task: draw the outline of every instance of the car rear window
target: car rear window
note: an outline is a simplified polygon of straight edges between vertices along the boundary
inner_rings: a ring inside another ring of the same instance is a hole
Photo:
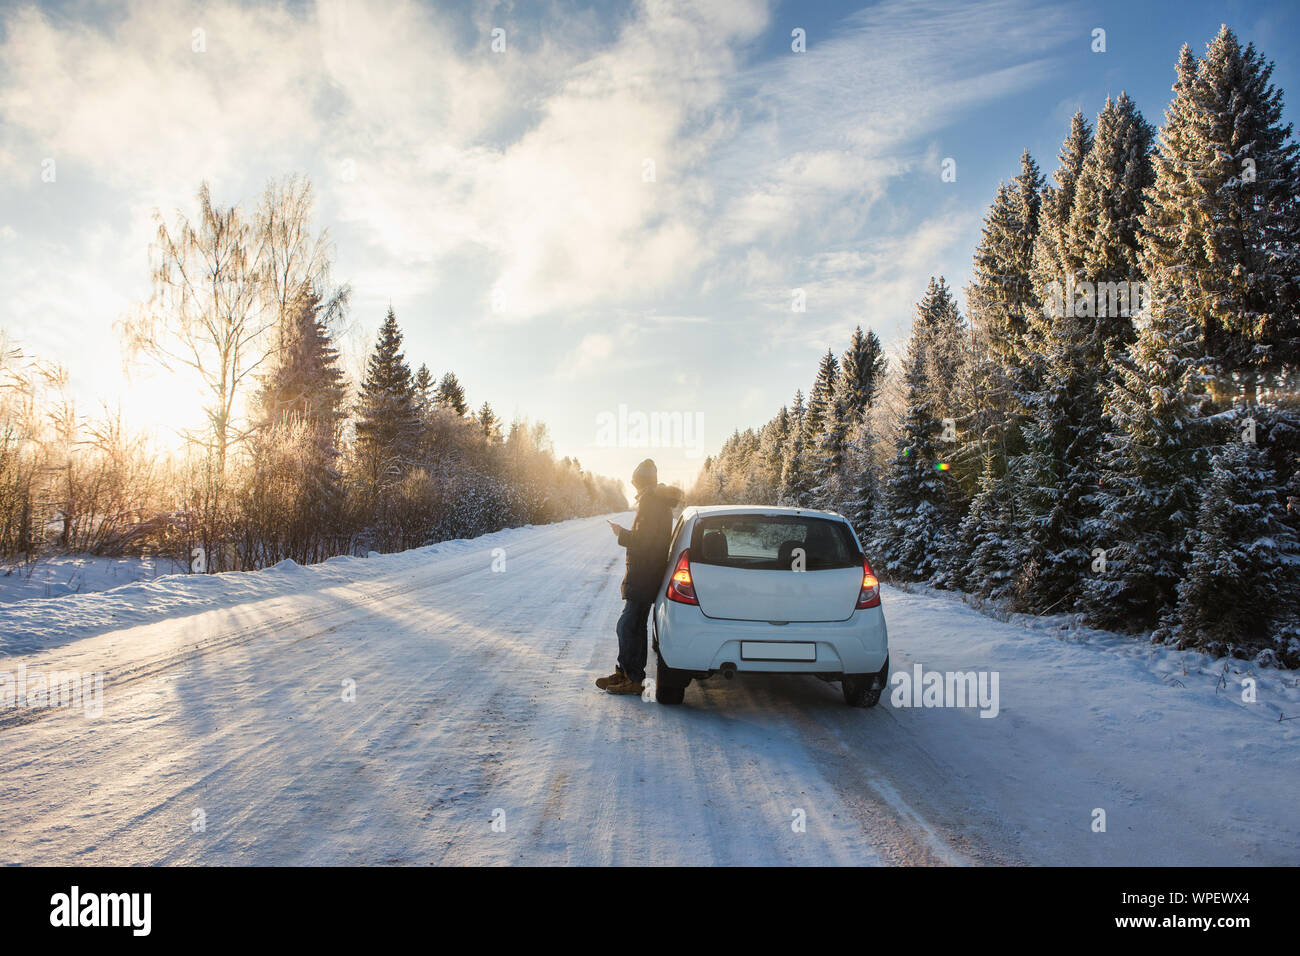
[[[691,563],[763,570],[792,570],[798,557],[796,550],[801,548],[806,571],[860,566],[862,557],[845,522],[822,518],[790,515],[732,514],[701,517],[695,522],[690,547]]]

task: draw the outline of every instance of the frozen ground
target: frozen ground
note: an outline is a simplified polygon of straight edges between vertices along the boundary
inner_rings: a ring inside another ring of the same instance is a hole
[[[884,589],[894,671],[997,671],[999,715],[982,719],[976,709],[881,706],[865,711],[846,708],[836,686],[810,678],[741,678],[693,684],[677,709],[600,693],[591,681],[612,668],[622,557],[602,519],[581,519],[381,557],[336,559],[308,569],[289,564],[254,574],[161,577],[102,592],[0,605],[0,673],[103,672],[103,715],[68,709],[0,708],[0,863],[285,864],[367,863],[928,864],[1300,864],[1300,720],[1300,692],[1294,672],[1223,670],[1223,663],[1068,626],[1067,618],[992,620],[948,594]],[[1257,702],[1243,702],[1241,680],[1257,678]],[[1106,832],[1092,832],[1096,808],[1106,812]]]

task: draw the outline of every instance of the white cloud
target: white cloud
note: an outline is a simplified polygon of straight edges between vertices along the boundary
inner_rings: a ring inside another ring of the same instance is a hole
[[[972,110],[1040,80],[1045,66],[1037,56],[1060,30],[1061,15],[1027,0],[997,0],[996,7],[890,0],[811,35],[807,54],[762,52],[773,26],[768,2],[647,0],[615,13],[551,3],[540,14],[507,4],[437,8],[407,0],[322,0],[314,5],[185,4],[140,0],[95,22],[21,6],[0,15],[0,207],[23,242],[5,241],[0,276],[0,326],[37,329],[39,314],[57,317],[64,360],[94,365],[114,344],[111,327],[123,307],[144,295],[152,210],[191,209],[199,179],[209,179],[218,202],[253,201],[268,178],[299,170],[310,175],[339,250],[338,277],[352,283],[361,321],[375,323],[390,299],[439,350],[465,328],[507,322],[518,349],[565,356],[563,368],[538,374],[589,386],[610,369],[658,368],[669,381],[679,335],[716,346],[745,322],[743,348],[768,353],[813,340],[839,341],[847,316],[901,324],[943,251],[979,218],[976,209],[916,209],[905,199],[918,176],[931,175],[937,130]],[[698,377],[700,402],[731,402],[723,375]],[[59,160],[58,185],[39,183],[40,158]],[[809,313],[790,313],[790,289],[808,290]],[[503,377],[491,384],[522,405],[531,399]],[[507,52],[490,51],[490,29],[507,29]],[[195,28],[205,30],[205,53],[190,49]],[[601,394],[592,401],[612,407],[619,398]],[[743,401],[761,403],[749,381]],[[506,309],[490,310],[495,289]]]
[[[32,157],[50,155],[81,168],[144,211],[189,203],[200,176],[211,180],[218,199],[248,198],[269,176],[301,168],[315,174],[323,205],[363,241],[361,270],[375,259],[420,276],[410,291],[430,290],[447,259],[474,250],[492,275],[474,304],[485,318],[490,287],[508,303],[503,319],[522,319],[650,299],[745,268],[753,245],[842,242],[858,233],[890,182],[911,172],[907,144],[960,111],[1032,81],[1040,64],[1023,62],[968,82],[994,46],[1031,38],[1000,33],[1010,18],[943,3],[916,17],[910,4],[891,3],[862,12],[832,38],[811,37],[809,52],[747,63],[742,52],[768,25],[766,3],[647,2],[637,6],[612,41],[595,47],[598,31],[580,18],[537,27],[535,36],[511,25],[512,43],[502,55],[489,50],[491,23],[512,23],[508,8],[478,12],[472,43],[437,10],[401,0],[364,4],[322,0],[315,8],[138,2],[120,19],[99,27],[54,19],[26,6],[6,19],[0,85],[1,153],[36,175]],[[205,30],[205,52],[190,49],[195,28]],[[137,239],[150,226],[142,214],[131,223]],[[646,160],[654,162],[654,182],[643,181]]]
[[[615,340],[611,335],[600,333],[590,333],[583,337],[574,350],[570,361],[563,364],[559,370],[560,378],[571,380],[607,361],[614,353]]]

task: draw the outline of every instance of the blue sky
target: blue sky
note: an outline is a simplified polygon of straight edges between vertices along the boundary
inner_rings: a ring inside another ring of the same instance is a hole
[[[390,301],[407,335],[407,358],[459,374],[473,403],[548,422],[559,454],[576,455],[590,469],[623,477],[648,452],[670,480],[686,481],[733,428],[760,424],[810,378],[828,344],[840,351],[855,324],[869,325],[898,350],[928,275],[943,274],[961,291],[986,204],[1027,146],[1049,176],[1072,112],[1095,116],[1106,96],[1126,89],[1153,123],[1160,123],[1182,43],[1200,53],[1223,21],[1277,62],[1274,81],[1288,92],[1300,91],[1300,16],[1294,3],[849,3],[430,4],[354,1],[286,4],[0,4],[0,328],[28,350],[64,362],[85,409],[126,390],[125,407],[140,424],[172,425],[198,413],[182,383],[138,369],[124,386],[114,323],[147,293],[147,251],[154,209],[192,211],[198,181],[207,178],[218,201],[252,203],[269,178],[303,171],[316,183],[319,219],[336,242],[335,278],[353,285],[353,326],[345,342],[355,369]],[[702,415],[703,441],[695,448],[606,447],[598,441],[600,414],[634,411]],[[1106,52],[1091,52],[1093,29],[1106,30]],[[493,28],[506,30],[505,52],[490,50]],[[793,29],[806,31],[806,53],[791,51]],[[955,159],[957,181],[942,182],[940,164]],[[56,160],[56,181],[41,181],[42,161]],[[806,295],[806,312],[791,311],[793,289]],[[203,29],[204,51],[193,51],[194,29]]]

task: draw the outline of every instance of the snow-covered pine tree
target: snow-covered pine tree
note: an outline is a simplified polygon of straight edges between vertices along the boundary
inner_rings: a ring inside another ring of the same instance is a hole
[[[1093,142],[1092,130],[1080,110],[1072,117],[1070,130],[1058,154],[1059,165],[1053,176],[1054,184],[1046,186],[1042,193],[1039,232],[1035,241],[1031,274],[1033,285],[1040,299],[1054,282],[1064,283],[1066,277],[1076,274],[1082,265],[1066,246],[1067,230],[1076,195],[1076,185]],[[1040,312],[1032,320],[1041,320]]]
[[[414,397],[416,406],[422,418],[434,407],[436,384],[427,364],[422,363],[414,376],[412,384]]]
[[[1023,409],[1023,395],[1033,389],[1028,359],[1037,353],[1033,343],[1025,341],[1039,306],[1032,279],[1035,241],[1038,233],[1043,177],[1027,150],[1021,156],[1021,172],[1008,184],[1000,184],[989,212],[973,260],[973,280],[966,294],[972,324],[984,330],[986,343],[997,358],[1005,380],[997,394],[990,396],[1009,420]]]
[[[1010,330],[1012,343],[1019,350],[1016,359],[1020,368],[1033,368],[1026,360],[1036,352],[1030,326],[1030,319],[1039,313],[1040,305],[1033,284],[1032,276],[1034,249],[1040,226],[1041,200],[1045,180],[1036,162],[1026,148],[1020,159],[1020,171],[1011,183],[1011,212],[1016,229],[1005,248],[1008,271],[1004,274],[1002,287],[1005,327]]]
[[[362,474],[372,493],[398,477],[405,466],[412,460],[421,427],[414,396],[411,373],[402,352],[402,335],[391,306],[380,328],[376,344],[368,360],[366,374],[361,386],[356,417],[356,452]]]
[[[501,422],[488,402],[484,401],[477,413],[476,418],[478,425],[484,436],[491,444],[500,441],[500,430]]]
[[[1035,249],[1040,228],[1043,178],[1027,150],[1021,156],[1021,171],[1011,183],[1000,184],[985,220],[982,235],[974,255],[972,281],[966,293],[971,328],[964,362],[960,365],[956,409],[960,442],[947,453],[958,469],[958,483],[968,495],[973,491],[985,455],[994,454],[994,473],[1004,475],[1010,461],[1023,451],[1022,431],[1032,395],[1037,388],[1036,371],[1040,353],[1038,316],[1041,308],[1034,285]],[[960,555],[952,555],[947,571],[956,580]]]
[[[1084,578],[1082,601],[1090,621],[1099,626],[1134,631],[1155,625],[1174,605],[1185,562],[1184,542],[1195,519],[1207,463],[1210,426],[1205,417],[1209,401],[1198,326],[1183,307],[1176,291],[1155,286],[1151,306],[1128,353],[1119,360],[1119,373],[1109,386],[1104,404],[1107,425],[1097,501],[1098,511],[1093,547],[1103,549],[1102,564]]]
[[[942,453],[951,466],[952,453],[958,448],[961,437],[958,432],[965,403],[959,393],[967,348],[965,323],[944,277],[940,276],[927,291],[923,305],[928,330],[924,373],[936,417],[942,420],[950,420],[952,439],[944,438]]]
[[[454,373],[447,371],[438,384],[435,401],[438,406],[449,410],[462,417],[466,415],[469,407],[464,390]]]
[[[1091,523],[1103,436],[1102,401],[1113,360],[1132,340],[1132,312],[1137,306],[1129,293],[1143,281],[1138,266],[1138,230],[1144,190],[1151,180],[1150,153],[1153,132],[1126,94],[1108,100],[1097,121],[1096,135],[1076,177],[1074,203],[1063,223],[1059,206],[1049,204],[1053,215],[1044,216],[1037,247],[1039,255],[1057,255],[1064,271],[1056,277],[1038,270],[1038,279],[1049,284],[1038,293],[1045,305],[1034,328],[1040,351],[1036,375],[1037,389],[1028,397],[1030,416],[1024,427],[1025,452],[1007,467],[1019,471],[1024,487],[1016,594],[1019,607],[1037,612],[1072,606],[1081,580],[1090,567],[1093,531]],[[1070,155],[1079,133],[1076,123],[1062,153]],[[1076,279],[1083,294],[1077,301],[1071,287]],[[1064,194],[1057,192],[1051,200],[1058,204]]]
[[[1066,316],[1056,319],[1047,340],[1038,390],[1030,397],[1032,416],[1024,427],[1025,452],[1008,462],[1007,469],[1023,487],[1016,545],[1015,595],[1017,608],[1037,612],[1072,607],[1081,579],[1088,569],[1095,530],[1090,521],[1093,514],[1103,430],[1097,366],[1084,362],[1091,336],[1092,319]]]
[[[959,516],[954,503],[954,490],[948,477],[940,439],[943,427],[937,410],[933,386],[928,373],[936,326],[941,327],[957,310],[945,285],[933,277],[918,308],[903,365],[907,408],[901,426],[901,446],[888,464],[884,488],[883,512],[877,526],[876,546],[884,558],[883,569],[888,576],[903,580],[925,580],[944,570]]]
[[[807,405],[803,418],[803,435],[805,450],[816,450],[837,387],[839,375],[839,364],[833,350],[829,349],[819,362],[818,371],[808,397]]]
[[[332,553],[332,535],[337,534],[343,512],[344,490],[338,465],[340,436],[346,391],[344,375],[327,326],[329,312],[341,301],[337,297],[327,306],[314,291],[307,291],[290,302],[282,315],[278,349],[258,395],[259,427],[251,444],[250,467],[241,494],[241,510],[249,524],[244,557],[252,567],[270,564],[289,557],[305,564],[318,561]]]
[[[1195,647],[1220,657],[1231,649],[1238,656],[1254,656],[1263,650],[1274,663],[1292,655],[1281,637],[1281,624],[1297,620],[1296,566],[1300,558],[1294,534],[1286,519],[1284,504],[1275,485],[1276,478],[1258,445],[1235,439],[1229,442],[1214,458],[1196,524],[1188,539],[1189,560],[1185,579],[1178,585],[1179,648]]]
[[[922,306],[926,309],[925,318],[928,329],[928,343],[925,354],[925,373],[931,385],[937,406],[943,409],[952,408],[957,404],[955,396],[958,371],[963,359],[965,326],[960,312],[944,277],[940,276],[937,281],[932,279]]]
[[[997,473],[996,456],[991,453],[985,456],[980,478],[980,485],[961,524],[957,538],[963,558],[953,583],[970,592],[996,600],[1012,596],[1015,580],[1014,570],[1020,566],[1021,553],[1018,543],[1017,501],[1020,489],[1017,470],[1001,475]]]
[[[713,478],[714,456],[706,456],[697,477],[688,494],[688,503],[692,505],[702,505],[715,504],[712,489],[714,485]]]
[[[1144,216],[1143,265],[1150,281],[1169,286],[1197,321],[1219,377],[1215,393],[1228,400],[1237,394],[1252,403],[1261,384],[1267,385],[1282,369],[1300,365],[1300,195],[1295,187],[1300,175],[1290,124],[1282,125],[1283,93],[1269,82],[1273,68],[1250,44],[1243,50],[1233,32],[1224,25],[1199,63],[1185,45],[1177,64],[1178,77],[1154,158],[1155,176]]]
[[[940,278],[927,295],[926,317],[928,332],[924,374],[932,411],[941,426],[936,449],[943,475],[952,522],[959,522],[978,479],[979,461],[961,456],[968,446],[965,430],[969,425],[970,400],[960,392],[968,359],[968,331],[944,278]],[[956,569],[964,558],[958,551],[954,526],[945,544],[943,572],[932,577],[932,584],[948,588],[957,578]]]
[[[787,406],[782,406],[777,415],[764,426],[760,434],[759,467],[762,476],[761,487],[756,503],[765,504],[774,504],[779,500],[781,492],[781,481],[787,443],[791,433],[791,417]]]
[[[258,395],[262,424],[286,423],[294,420],[307,423],[331,449],[335,446],[346,393],[345,378],[340,366],[339,353],[333,344],[324,313],[327,308],[316,291],[307,290],[287,309],[284,324],[280,331],[280,345]]]
[[[1145,192],[1155,179],[1151,158],[1155,132],[1126,93],[1122,92],[1115,100],[1108,98],[1098,117],[1093,145],[1086,156],[1077,183],[1076,196],[1063,239],[1067,263],[1082,272],[1080,278],[1093,284],[1096,299],[1091,303],[1085,298],[1081,310],[1085,316],[1095,316],[1096,336],[1095,361],[1102,362],[1109,348],[1117,350],[1131,343],[1134,333],[1132,317],[1139,309],[1130,296],[1112,295],[1109,283],[1122,283],[1119,293],[1145,279],[1140,262],[1141,219],[1144,213]]]
[[[733,499],[738,503],[752,504],[760,502],[764,491],[761,471],[760,442],[760,434],[751,427],[739,433],[734,469],[740,491],[738,496]]]
[[[1247,414],[1256,420],[1257,442],[1263,450],[1275,477],[1274,484],[1285,506],[1285,515],[1295,536],[1300,539],[1300,392],[1277,396],[1273,402],[1255,407]],[[1297,638],[1300,638],[1300,613],[1296,613]],[[1300,599],[1300,581],[1294,591]],[[1300,563],[1293,570],[1300,576]]]
[[[1014,281],[1014,271],[1019,259],[1019,240],[1024,226],[1016,220],[1012,187],[1001,181],[985,216],[981,238],[973,255],[972,282],[968,287],[966,297],[972,322],[984,331],[989,349],[1006,367],[1012,365],[1023,329],[1017,329],[1016,318],[1026,313],[1018,307],[1017,286]],[[1008,283],[1008,273],[1012,273],[1012,279]]]
[[[875,523],[880,495],[880,472],[876,462],[877,453],[872,409],[868,408],[863,420],[850,427],[846,449],[843,488],[844,499],[841,512],[850,522],[864,547],[870,551],[870,543],[877,536]],[[868,557],[874,561],[876,557],[869,552]]]
[[[864,333],[860,325],[855,328],[848,348],[842,358],[840,368],[840,387],[846,399],[847,424],[854,425],[860,423],[874,402],[886,374],[889,359],[884,355],[880,340],[873,330],[869,329]]]
[[[759,439],[757,433],[750,427],[741,432],[738,428],[725,441],[713,462],[712,475],[715,482],[714,492],[719,503],[753,503],[762,492],[760,479],[758,475]]]
[[[952,398],[957,440],[948,451],[954,477],[958,482],[964,497],[973,498],[978,491],[986,457],[993,454],[996,473],[1002,475],[1008,457],[1006,420],[988,397],[1004,380],[1002,368],[993,349],[989,346],[985,329],[972,327],[965,331],[963,353],[957,367],[957,379]]]
[[[823,423],[817,446],[814,467],[814,486],[813,498],[816,506],[824,509],[838,511],[844,506],[845,492],[845,457],[849,427],[847,423],[850,415],[848,399],[842,388],[836,386],[823,418]]]
[[[786,444],[786,452],[782,467],[780,498],[781,504],[799,507],[806,507],[810,504],[812,477],[809,460],[810,450],[806,448],[804,436],[807,416],[802,390],[798,390],[791,408],[790,436]]]

